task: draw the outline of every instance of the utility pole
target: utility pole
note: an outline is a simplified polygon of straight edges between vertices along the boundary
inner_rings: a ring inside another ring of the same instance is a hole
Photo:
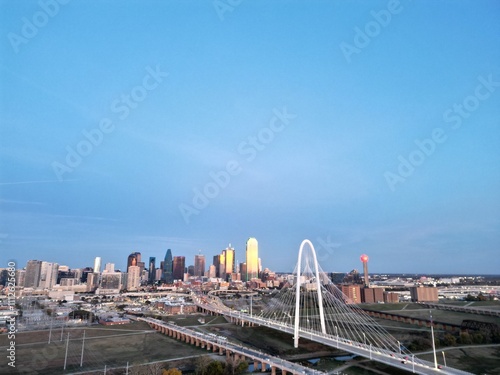
[[[63,369],[66,370],[67,360],[68,351],[69,343],[69,331],[67,335],[66,349],[65,354],[64,365]]]

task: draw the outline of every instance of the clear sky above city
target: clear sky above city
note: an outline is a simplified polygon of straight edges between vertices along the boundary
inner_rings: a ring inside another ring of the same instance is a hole
[[[307,237],[315,244],[324,271],[361,269],[360,254],[369,254],[369,272],[446,273],[499,273],[500,238],[500,3],[496,1],[266,1],[262,0],[166,1],[0,0],[0,114],[0,245],[5,266],[10,258],[23,268],[29,259],[52,261],[75,268],[90,266],[97,255],[123,269],[129,252],[141,251],[143,257],[163,258],[168,248],[191,264],[199,249],[210,259],[231,243],[242,263],[247,237],[257,237],[262,265],[277,271],[293,271],[300,242]]]

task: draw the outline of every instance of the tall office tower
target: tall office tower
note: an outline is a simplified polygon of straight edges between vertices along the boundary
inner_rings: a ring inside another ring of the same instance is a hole
[[[205,256],[201,254],[197,254],[199,255],[195,255],[194,266],[194,276],[200,277],[204,276],[205,270]]]
[[[144,274],[144,278],[147,278],[147,274],[145,272],[146,265],[145,262],[139,261],[138,263],[137,261],[137,266],[140,267],[141,280],[143,277]]]
[[[157,268],[155,272],[155,280],[153,281],[158,281],[162,279],[162,275],[163,271],[162,268]]]
[[[132,290],[136,290],[139,288],[140,284],[140,267],[138,266],[130,266],[129,268],[128,266],[127,286],[127,290],[132,291]]]
[[[173,274],[172,276],[173,267],[172,254],[171,249],[168,249],[165,256],[163,264],[163,274],[162,278],[165,283],[170,284],[173,282]]]
[[[360,256],[360,260],[361,260],[363,264],[364,280],[364,285],[365,287],[369,287],[368,267],[368,262],[369,258],[366,254],[364,254]]]
[[[8,286],[9,272],[7,269],[2,269],[0,272],[0,286]]]
[[[30,288],[37,288],[39,285],[42,262],[43,261],[33,260],[29,260],[27,263],[26,269],[25,280],[25,287]]]
[[[218,273],[218,277],[225,280],[226,278],[226,268],[225,270],[226,263],[225,258],[225,254],[223,251],[219,256],[219,264]]]
[[[233,273],[235,273],[235,252],[234,248],[231,247],[231,243],[226,249],[222,251],[223,256],[224,254],[225,264],[225,272],[226,276],[225,279]]]
[[[108,272],[106,273],[115,272],[115,264],[113,263],[106,263],[105,268],[103,272]]]
[[[88,273],[86,283],[88,292],[94,292],[96,289],[98,285],[98,283],[99,275],[96,273]]]
[[[156,268],[155,264],[156,262],[156,258],[154,257],[150,257],[149,259],[148,278],[148,282],[151,284],[153,284],[155,280],[156,276]]]
[[[246,280],[247,276],[247,267],[246,263],[241,263],[239,264],[240,274],[240,279],[243,281],[248,281]]]
[[[25,284],[26,270],[22,269],[17,269],[15,273],[16,286],[23,287],[25,286]]]
[[[100,273],[101,271],[101,257],[96,257],[94,263],[94,273]]]
[[[216,269],[215,265],[210,265],[208,273],[208,277],[211,278],[216,278]]]
[[[52,289],[53,286],[57,284],[58,272],[59,265],[56,263],[47,262],[43,261],[40,268],[40,276],[39,287],[46,289]]]
[[[216,272],[215,277],[220,277],[220,266],[221,262],[220,257],[222,256],[218,255],[214,255],[216,256],[213,256],[213,263]]]
[[[80,280],[84,285],[87,282],[88,274],[93,273],[93,269],[90,267],[85,267],[82,271],[82,275]]]
[[[141,253],[139,252],[134,252],[129,255],[127,259],[127,269],[131,266],[139,266],[139,264],[138,264],[141,260]]]
[[[72,269],[72,270],[74,274],[75,279],[80,280],[82,276],[83,272],[83,269],[81,268],[75,268],[77,269]]]
[[[248,281],[254,278],[258,278],[258,241],[254,238],[248,238],[246,245],[246,277],[243,281]]]
[[[175,256],[172,263],[173,265],[172,271],[172,275],[174,280],[184,280],[185,262],[185,257],[183,256]]]

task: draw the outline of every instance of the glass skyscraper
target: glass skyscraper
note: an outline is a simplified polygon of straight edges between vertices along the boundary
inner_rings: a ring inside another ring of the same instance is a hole
[[[168,249],[165,256],[163,264],[163,276],[162,278],[165,283],[170,284],[173,282],[173,277],[172,273],[173,269],[172,254],[171,249]]]
[[[248,238],[246,245],[246,276],[245,281],[249,281],[253,278],[258,278],[259,269],[258,268],[259,261],[258,252],[258,241],[254,238]]]

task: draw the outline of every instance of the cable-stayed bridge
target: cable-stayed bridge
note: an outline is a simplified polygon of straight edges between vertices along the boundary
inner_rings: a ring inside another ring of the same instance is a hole
[[[470,374],[464,371],[448,367],[437,366],[437,361],[431,362],[418,359],[364,311],[349,300],[329,279],[318,264],[314,248],[310,240],[304,240],[300,247],[297,265],[294,272],[293,283],[285,287],[270,300],[266,308],[257,313],[236,311],[224,305],[220,299],[213,295],[193,295],[194,302],[204,310],[225,316],[236,324],[264,326],[292,334],[294,341],[294,346],[298,348],[299,338],[304,338],[379,362],[417,374]]]

